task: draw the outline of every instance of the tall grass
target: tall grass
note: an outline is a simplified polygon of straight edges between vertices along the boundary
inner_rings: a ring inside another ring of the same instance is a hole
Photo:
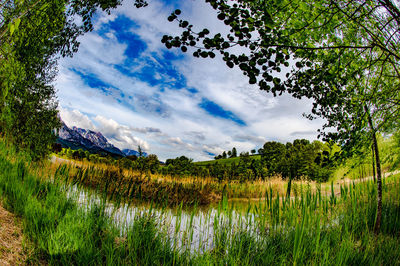
[[[258,199],[264,195],[265,190],[270,187],[282,197],[286,195],[287,191],[287,181],[283,180],[279,177],[270,178],[266,180],[258,180],[241,182],[237,180],[226,181],[219,181],[215,178],[208,177],[204,178],[192,176],[180,177],[174,177],[157,174],[149,174],[144,175],[138,172],[119,168],[115,166],[103,164],[95,164],[88,162],[71,162],[64,164],[57,162],[46,166],[47,172],[56,173],[60,171],[69,173],[69,177],[65,176],[65,181],[74,184],[78,184],[98,190],[107,192],[110,198],[118,198],[118,200],[129,201],[136,199],[144,201],[151,201],[164,204],[166,202],[171,206],[175,206],[184,203],[184,205],[206,205],[219,202],[224,194],[231,200]],[[304,187],[311,185],[315,191],[317,183],[305,180],[292,181],[292,190],[296,191]]]
[[[75,194],[70,192],[70,169],[61,166],[50,177],[42,171],[43,167],[30,163],[28,156],[17,154],[0,142],[0,194],[7,208],[23,217],[24,233],[34,244],[36,252],[30,259],[34,265],[39,259],[55,265],[234,265],[279,265],[286,264],[301,265],[305,264],[344,265],[392,265],[400,263],[400,176],[384,179],[384,201],[381,234],[375,235],[373,231],[376,212],[376,189],[373,182],[353,183],[339,185],[340,196],[318,186],[314,190],[311,185],[299,186],[291,196],[283,196],[271,186],[266,189],[258,202],[248,206],[246,210],[240,210],[225,197],[215,209],[210,209],[199,214],[194,208],[187,213],[181,205],[174,210],[148,208],[137,212],[125,225],[124,231],[115,220],[116,211],[109,212],[110,203],[104,195],[98,195],[90,201],[80,201],[80,187]],[[85,173],[75,179],[86,180]],[[333,182],[328,189],[334,189]],[[201,225],[205,230],[197,230]],[[112,203],[118,203],[115,197]]]

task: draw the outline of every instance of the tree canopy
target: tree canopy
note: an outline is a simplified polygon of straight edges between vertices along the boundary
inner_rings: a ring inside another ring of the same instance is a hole
[[[228,26],[230,33],[225,36],[218,32],[213,37],[208,29],[198,31],[187,21],[178,18],[181,12],[177,10],[167,19],[171,21],[178,20],[183,30],[181,36],[164,36],[162,40],[168,48],[179,47],[185,52],[189,46],[195,47],[194,56],[215,58],[215,53],[219,52],[228,67],[238,66],[249,79],[250,84],[258,83],[259,88],[275,95],[288,92],[297,98],[307,97],[314,99],[314,105],[309,118],[324,117],[328,122],[323,129],[331,127],[338,129],[334,134],[321,132],[324,136],[345,142],[350,142],[356,139],[355,132],[359,132],[366,125],[362,121],[357,122],[357,117],[366,117],[364,105],[368,107],[372,118],[379,124],[377,128],[381,129],[385,128],[382,122],[393,121],[398,113],[399,91],[399,65],[400,53],[399,38],[400,14],[398,6],[391,1],[311,1],[246,1],[206,0],[218,13],[217,17]],[[238,54],[232,49],[235,45],[243,47]],[[350,121],[356,121],[354,126],[349,125]],[[387,118],[379,121],[378,116]]]
[[[382,193],[379,152],[376,136],[376,132],[389,132],[398,125],[400,110],[400,68],[400,11],[398,2],[387,0],[323,1],[309,0],[285,0],[281,1],[267,0],[250,1],[244,0],[229,1],[223,0],[205,0],[218,12],[217,17],[228,26],[230,33],[226,35],[217,32],[213,37],[207,28],[197,32],[188,21],[177,18],[182,13],[178,9],[169,16],[168,21],[178,20],[183,31],[181,36],[164,36],[162,40],[167,48],[180,47],[184,53],[189,45],[198,49],[193,52],[194,57],[215,57],[218,51],[228,67],[238,66],[249,79],[249,84],[258,84],[259,88],[277,95],[286,92],[297,98],[307,97],[313,100],[314,104],[308,118],[322,117],[327,121],[320,133],[326,139],[332,139],[342,144],[343,150],[350,153],[361,146],[373,143],[376,158],[378,177],[378,213],[375,231],[379,231]],[[241,47],[239,54],[232,49],[235,45]]]
[[[52,84],[57,73],[57,60],[59,56],[71,56],[78,50],[79,44],[77,40],[78,36],[92,30],[92,16],[96,10],[100,9],[107,12],[121,4],[120,0],[108,0],[104,1],[92,0],[79,1],[75,0],[51,0],[47,1],[27,0],[0,0],[0,130],[7,140],[19,147],[29,150],[34,158],[40,159],[49,152],[51,145],[55,140],[55,130],[60,126],[57,116],[57,101],[55,95],[55,90]],[[146,2],[142,0],[136,0],[134,4],[138,7],[146,6]]]

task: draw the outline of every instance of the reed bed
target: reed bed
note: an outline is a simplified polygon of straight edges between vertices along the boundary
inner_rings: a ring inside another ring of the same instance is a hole
[[[115,166],[104,164],[96,164],[85,161],[57,161],[43,166],[42,171],[45,171],[49,177],[53,176],[57,171],[62,171],[70,175],[64,181],[74,184],[80,184],[90,188],[99,190],[101,192],[106,191],[111,198],[115,198],[119,201],[131,201],[135,199],[146,201],[152,201],[156,203],[163,203],[167,202],[170,206],[176,206],[183,202],[184,205],[207,205],[220,202],[224,195],[233,200],[258,200],[264,196],[266,190],[271,187],[280,197],[284,197],[287,193],[288,182],[279,176],[266,179],[241,182],[240,180],[220,181],[216,178],[208,177],[200,177],[190,176],[174,177],[166,175],[146,173],[124,169]],[[319,184],[314,181],[302,180],[293,180],[291,187],[291,192],[295,194],[300,190],[304,190],[309,187],[315,192]],[[331,192],[330,183],[321,184],[323,191]],[[345,181],[335,182],[335,193],[339,193],[339,184]]]
[[[267,187],[258,202],[248,205],[247,209],[239,208],[224,195],[216,208],[198,212],[197,208],[185,210],[182,203],[175,209],[156,208],[152,205],[133,211],[131,207],[124,207],[123,201],[107,201],[108,193],[99,194],[95,192],[84,201],[80,199],[85,182],[70,183],[71,169],[62,166],[58,167],[53,174],[43,171],[22,154],[17,154],[0,142],[0,194],[6,207],[23,218],[24,234],[35,244],[35,252],[30,258],[30,263],[35,264],[41,259],[53,265],[222,265],[280,265],[284,264],[301,265],[305,264],[344,265],[400,265],[400,176],[394,176],[384,179],[383,190],[384,196],[381,234],[377,235],[373,233],[376,210],[376,189],[373,181],[339,184],[339,196],[333,191],[336,184],[330,183],[330,193],[323,187],[317,184],[314,189],[311,184],[300,186],[290,196],[283,196],[271,186]],[[71,186],[76,187],[76,193],[70,193]],[[124,228],[116,221],[123,219]],[[202,225],[204,230],[197,230]]]

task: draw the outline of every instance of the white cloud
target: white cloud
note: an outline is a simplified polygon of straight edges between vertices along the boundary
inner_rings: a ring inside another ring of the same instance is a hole
[[[116,66],[129,62],[129,71],[133,72],[142,70],[151,61],[158,69],[164,65],[156,55],[160,56],[165,49],[160,41],[163,34],[180,34],[181,29],[174,23],[167,22],[167,17],[175,8],[160,1],[154,0],[145,8],[137,9],[129,2],[118,8],[110,15],[100,14],[95,22],[95,31],[82,37],[80,50],[72,59],[61,59],[60,72],[56,85],[61,108],[60,114],[66,122],[85,128],[95,128],[100,131],[117,147],[136,149],[139,144],[144,150],[158,155],[161,160],[185,155],[196,160],[205,160],[211,158],[206,152],[218,154],[236,147],[239,152],[261,147],[264,140],[291,141],[296,138],[314,139],[317,134],[316,129],[321,126],[321,121],[309,121],[302,116],[302,112],[308,112],[311,107],[309,101],[299,101],[287,95],[275,98],[254,86],[250,86],[247,79],[238,68],[228,69],[223,61],[217,56],[214,60],[193,58],[190,53],[175,61],[168,61],[169,65],[183,75],[187,82],[187,88],[194,88],[199,92],[195,95],[185,88],[178,90],[174,88],[176,78],[165,73],[154,72],[154,78],[171,86],[157,85],[153,86],[143,80],[121,73]],[[129,30],[146,42],[147,49],[143,51],[140,58],[127,58],[125,52],[127,45],[119,41],[112,30],[106,31],[104,37],[95,32],[122,14],[135,21],[137,27]],[[226,31],[225,25],[215,17],[215,11],[202,1],[180,1],[183,17],[202,28],[207,27],[215,31]],[[198,106],[204,97],[213,101],[245,122],[246,126],[241,126],[231,120],[214,117]],[[74,69],[86,75],[94,76],[109,86],[107,93],[87,85],[84,79]],[[169,51],[181,55],[176,48]]]
[[[222,154],[224,150],[217,146],[207,145],[203,145],[202,147],[204,152],[205,152],[217,155]]]
[[[121,149],[132,149],[136,150],[139,145],[144,151],[148,152],[150,149],[150,145],[145,141],[137,137],[132,134],[132,129],[125,125],[122,125],[112,119],[108,119],[102,116],[98,115],[94,119],[98,124],[99,131],[107,137],[110,142],[116,146]]]
[[[78,110],[69,110],[65,108],[60,108],[59,112],[61,117],[61,118],[68,127],[72,127],[75,126],[81,128],[93,130],[96,130],[96,128],[92,122],[87,116],[83,114]]]

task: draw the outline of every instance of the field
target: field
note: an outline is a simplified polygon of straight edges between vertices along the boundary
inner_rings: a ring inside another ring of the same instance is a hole
[[[206,161],[195,162],[196,165],[199,166],[206,166],[211,165],[216,163],[224,165],[230,165],[233,163],[238,163],[240,159],[240,157],[233,157],[235,158],[230,158],[214,160]],[[250,155],[250,159],[260,160],[261,159],[261,155]]]
[[[313,264],[336,265],[391,265],[400,263],[400,241],[399,237],[400,219],[400,177],[396,175],[384,179],[383,219],[381,233],[376,236],[373,232],[376,210],[376,185],[371,181],[342,184],[326,184],[322,186],[305,183],[294,190],[290,198],[282,197],[271,185],[264,191],[263,198],[248,204],[229,201],[226,196],[215,207],[201,208],[197,207],[185,208],[181,205],[172,209],[150,203],[146,205],[124,202],[98,189],[91,189],[83,183],[69,181],[70,175],[61,167],[41,165],[32,162],[23,154],[17,154],[1,142],[0,147],[0,194],[6,207],[23,218],[23,233],[34,244],[35,250],[27,260],[33,265],[42,260],[54,265],[76,264],[81,265],[94,264],[189,265],[230,264],[250,265]],[[328,188],[331,192],[338,189],[338,193],[328,193]],[[55,167],[56,171],[52,172],[50,167]]]

